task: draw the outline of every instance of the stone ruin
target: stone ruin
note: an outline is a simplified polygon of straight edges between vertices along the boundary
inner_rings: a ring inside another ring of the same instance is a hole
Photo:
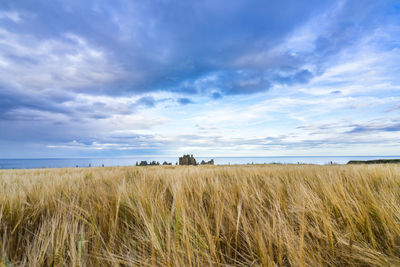
[[[197,163],[194,157],[193,156],[188,154],[189,155],[184,155],[181,157],[179,157],[179,165],[197,165]]]
[[[214,165],[214,160],[212,159],[208,161],[206,161],[202,160],[199,164],[193,156],[188,154],[189,155],[184,155],[181,157],[179,157],[179,165]],[[142,161],[139,163],[140,162],[136,162],[136,166],[150,166],[167,165],[171,165],[173,164],[166,161],[164,161],[161,165],[159,162],[153,161],[148,162],[146,161]],[[178,165],[178,162],[175,164]]]
[[[181,157],[179,157],[179,165],[198,165],[198,164],[196,160],[193,156],[194,155],[184,155]],[[200,164],[201,165],[214,165],[214,161],[212,158],[211,160],[206,162],[207,161],[202,160]]]
[[[160,163],[155,161],[149,162],[145,161],[141,161],[140,164],[137,162],[136,161],[136,166],[156,166],[160,165]]]
[[[207,162],[203,160],[201,161],[200,165],[214,165],[214,160],[212,159],[208,161]]]

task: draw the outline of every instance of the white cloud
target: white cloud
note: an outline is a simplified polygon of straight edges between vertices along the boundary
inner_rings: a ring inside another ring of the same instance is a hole
[[[0,28],[0,82],[4,84],[8,84],[12,81],[12,86],[16,86],[25,90],[30,89],[57,88],[65,88],[77,89],[86,87],[103,85],[115,81],[124,77],[125,73],[101,48],[92,46],[82,37],[72,34],[65,34],[63,38],[57,39],[39,39],[34,36],[13,33],[4,29]]]
[[[0,20],[5,19],[11,20],[12,21],[16,23],[18,23],[22,21],[21,17],[19,13],[15,11],[0,11]]]

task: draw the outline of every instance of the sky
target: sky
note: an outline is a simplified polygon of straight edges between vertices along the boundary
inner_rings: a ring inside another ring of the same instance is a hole
[[[146,1],[116,0],[110,1],[52,0],[1,0],[0,5],[0,158],[96,157],[163,156],[176,156],[187,153],[203,156],[400,155],[400,1],[359,0],[345,1],[290,0],[268,1],[244,0],[158,0]]]

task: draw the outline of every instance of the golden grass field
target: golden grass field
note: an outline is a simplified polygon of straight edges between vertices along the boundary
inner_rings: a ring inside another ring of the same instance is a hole
[[[0,170],[0,266],[395,266],[400,265],[400,165],[315,166],[311,165],[246,165],[242,166],[190,166],[121,167],[66,169]]]

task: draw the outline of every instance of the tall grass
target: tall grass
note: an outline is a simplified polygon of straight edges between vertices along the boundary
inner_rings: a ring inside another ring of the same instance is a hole
[[[0,170],[0,266],[391,266],[400,264],[400,165],[353,166],[253,165],[254,166],[124,167],[74,169]]]

